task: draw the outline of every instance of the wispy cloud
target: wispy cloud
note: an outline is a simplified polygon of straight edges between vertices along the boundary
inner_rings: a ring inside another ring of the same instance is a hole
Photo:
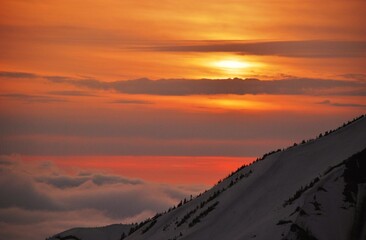
[[[44,176],[34,178],[38,182],[47,184],[60,189],[72,188],[76,188],[80,186],[89,181],[98,186],[114,184],[126,184],[135,185],[144,183],[140,179],[130,179],[115,175],[94,174],[87,176],[65,176],[67,175],[61,176]]]
[[[366,108],[366,105],[364,104],[348,103],[341,103],[333,102],[329,100],[325,100],[317,103],[318,104],[327,105],[331,106],[342,107],[353,107],[362,108]]]
[[[117,184],[128,184],[135,185],[144,183],[140,180],[136,179],[130,179],[118,176],[108,175],[96,174],[98,175],[94,175],[91,179],[94,184],[98,185]]]
[[[153,104],[153,102],[144,100],[128,99],[120,99],[122,100],[117,100],[110,103],[125,104]]]
[[[35,179],[36,181],[41,183],[45,183],[54,187],[62,189],[79,187],[81,185],[89,180],[89,178],[83,177],[60,176],[59,176],[44,176],[40,177],[36,177]]]
[[[24,72],[12,72],[0,71],[0,77],[3,78],[34,78],[39,77],[36,74]]]
[[[366,80],[366,74],[354,73],[346,73],[348,74],[343,74],[338,76],[343,77],[349,79],[355,80],[362,81]]]
[[[366,41],[337,41],[309,40],[307,41],[278,41],[256,42],[244,42],[222,41],[218,41],[210,42],[212,41],[193,42],[190,44],[183,44],[149,47],[147,48],[156,51],[177,52],[227,52],[236,53],[242,55],[269,55],[289,57],[318,58],[354,57],[366,56]]]
[[[28,102],[48,103],[51,102],[66,102],[66,100],[61,98],[47,96],[39,95],[34,95],[15,93],[10,93],[8,94],[0,94],[0,97],[16,99],[17,100]]]
[[[96,96],[88,92],[84,91],[68,90],[62,90],[60,91],[52,91],[46,92],[51,95],[70,96]]]
[[[103,82],[95,79],[87,78],[78,79],[76,78],[72,78],[64,76],[44,76],[44,79],[54,83],[68,83],[77,86],[85,87],[86,86],[90,88],[98,89],[102,90],[100,89],[106,90],[110,88],[107,83],[108,82]]]
[[[97,45],[117,47],[122,47],[127,43],[133,43],[141,39],[141,37],[131,35],[124,32],[109,30],[98,28],[77,26],[59,25],[44,26],[44,25],[33,26],[27,25],[8,25],[0,24],[0,33],[6,41],[17,41],[20,39],[25,39],[29,42],[40,43],[49,43],[69,45],[90,45],[94,46]]]

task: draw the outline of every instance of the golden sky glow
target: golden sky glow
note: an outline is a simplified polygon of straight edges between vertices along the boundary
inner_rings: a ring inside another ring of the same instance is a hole
[[[203,53],[146,51],[146,47],[183,44],[193,40],[204,40],[213,43],[232,40],[249,42],[266,41],[293,41],[316,40],[361,41],[365,39],[364,17],[363,10],[365,6],[363,1],[332,1],[332,5],[325,1],[320,2],[306,1],[301,3],[289,1],[263,1],[255,2],[229,1],[162,1],[158,3],[147,1],[90,1],[87,5],[81,1],[66,1],[58,2],[37,0],[32,2],[22,1],[1,1],[2,58],[0,64],[3,70],[34,72],[42,74],[75,76],[84,75],[109,79],[130,79],[142,77],[156,78],[179,77],[199,78],[206,77],[240,77],[279,73],[294,75],[331,76],[329,60],[349,72],[364,72],[364,67],[359,60],[349,59],[329,59],[325,62],[314,59],[293,59],[289,61],[283,57],[245,55],[246,62],[256,62],[267,65],[265,68],[247,67],[237,71],[224,71],[209,62],[232,61],[242,61],[235,51],[230,53],[208,52]],[[338,67],[333,69],[333,75],[342,73]],[[195,65],[204,60],[206,64]]]
[[[366,0],[309,0],[305,1],[287,0],[90,0],[0,0],[0,187],[0,196],[7,196],[0,204],[0,236],[10,240],[26,239],[30,240],[43,239],[71,227],[104,225],[119,222],[137,222],[164,211],[185,197],[198,194],[240,166],[270,151],[284,148],[339,126],[345,122],[366,112]]]
[[[333,125],[365,111],[366,49],[366,34],[364,20],[366,6],[364,1],[234,1],[192,1],[141,1],[93,0],[86,3],[82,1],[10,1],[1,1],[0,16],[0,106],[4,145],[1,154],[18,153],[28,155],[142,155],[246,156],[252,157],[266,150],[297,139],[303,133],[310,134],[309,129],[314,133],[323,129],[323,125],[315,125],[311,117],[315,115],[319,121],[330,121]],[[275,129],[262,132],[268,122],[276,126],[290,126],[288,132],[282,135]],[[300,126],[305,128],[294,133]],[[249,147],[240,148],[243,143]]]
[[[91,79],[104,83],[144,78],[153,79],[200,79],[255,78],[263,81],[290,79],[325,79],[349,81],[365,79],[365,34],[364,15],[365,3],[361,1],[334,1],[330,4],[326,1],[316,2],[270,1],[247,2],[239,1],[174,1],[166,0],[155,3],[148,1],[104,1],[94,0],[86,4],[81,1],[64,1],[60,2],[35,0],[31,2],[23,1],[1,1],[0,19],[1,43],[0,69],[5,73],[1,81],[2,109],[7,112],[10,105],[20,110],[31,104],[43,109],[47,106],[63,106],[72,103],[83,108],[84,104],[117,109],[126,108],[123,104],[133,104],[145,109],[173,109],[186,112],[209,111],[295,111],[313,108],[304,95],[313,95],[312,103],[318,108],[332,109],[350,104],[355,108],[363,108],[359,101],[362,94],[351,97],[349,93],[328,96],[348,87],[320,91],[313,86],[307,88],[308,94],[299,94],[293,89],[284,95],[296,95],[278,97],[282,90],[269,94],[258,86],[247,94],[230,94],[231,86],[227,95],[220,92],[220,96],[208,96],[204,94],[186,93],[182,96],[173,94],[144,94],[145,89],[139,94],[122,94],[119,89],[97,88],[64,82],[49,81],[50,77],[71,78],[76,80]],[[15,77],[16,81],[9,78],[9,72],[34,74],[30,77]],[[337,103],[342,95],[352,98],[346,103]],[[334,104],[316,104],[320,102],[327,103],[331,97]],[[288,98],[294,98],[289,102],[283,102]],[[349,91],[356,91],[353,86]],[[23,106],[24,101],[30,104]]]
[[[83,169],[91,169],[119,174],[130,178],[141,179],[158,183],[164,182],[171,184],[197,184],[198,181],[203,185],[213,185],[221,178],[225,176],[234,169],[236,169],[244,164],[248,164],[256,159],[251,157],[247,158],[199,157],[184,157],[150,156],[111,156],[107,157],[103,156],[74,156],[70,157],[42,156],[27,156],[26,160],[34,163],[45,161],[52,159],[56,165],[71,174],[77,173]]]

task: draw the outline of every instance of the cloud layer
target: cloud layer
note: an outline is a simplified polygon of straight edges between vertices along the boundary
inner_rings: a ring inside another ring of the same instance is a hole
[[[68,174],[54,165],[47,162],[38,161],[30,163],[25,162],[16,156],[1,156],[0,173],[0,219],[2,219],[0,226],[0,235],[9,239],[41,239],[67,228],[78,226],[92,226],[118,222],[133,221],[139,221],[159,211],[166,210],[181,199],[198,192],[189,188],[180,188],[176,186],[154,184],[134,179],[129,179],[121,176],[105,173],[91,172],[87,174],[79,172]],[[26,229],[24,233],[19,232]]]
[[[118,176],[114,176],[99,174],[93,174],[95,175],[83,176],[73,176],[75,177],[67,176],[47,176],[37,177],[34,179],[38,182],[45,183],[59,189],[73,188],[78,187],[85,183],[89,181],[98,186],[116,184],[128,184],[135,185],[144,183],[140,180],[136,179],[137,180],[125,178]]]

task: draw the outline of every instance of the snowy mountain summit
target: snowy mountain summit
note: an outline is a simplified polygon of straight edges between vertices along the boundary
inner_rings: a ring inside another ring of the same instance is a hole
[[[139,224],[111,228],[97,237],[88,229],[68,231],[56,235],[51,239],[110,240],[146,240],[240,240],[250,239],[259,240],[275,239],[292,240],[298,239],[341,240],[366,240],[366,117],[362,116],[336,130],[322,134],[318,138],[300,143],[286,149],[272,152],[259,159],[249,166],[243,166],[209,190],[192,199],[184,202],[164,213],[160,214]]]

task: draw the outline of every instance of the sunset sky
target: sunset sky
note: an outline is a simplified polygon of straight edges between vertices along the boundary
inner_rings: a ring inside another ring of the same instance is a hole
[[[139,221],[177,203],[182,198],[200,193],[243,164],[248,163],[267,152],[313,137],[364,113],[366,108],[366,2],[361,0],[290,1],[186,0],[182,1],[162,0],[155,1],[109,0],[72,1],[30,0],[0,0],[0,196],[7,196],[0,201],[0,236],[9,239],[35,239],[44,238],[67,228],[79,226],[98,226],[111,223]]]

